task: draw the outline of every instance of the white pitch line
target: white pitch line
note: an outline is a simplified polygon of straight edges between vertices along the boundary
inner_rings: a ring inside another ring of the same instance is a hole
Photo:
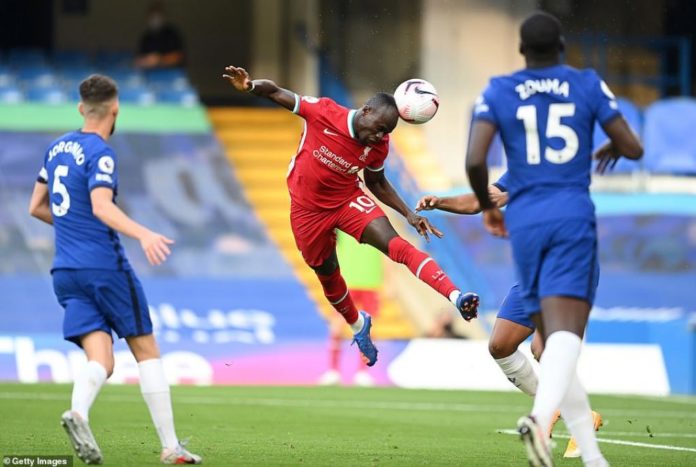
[[[597,441],[603,443],[647,448],[677,451],[696,452],[696,448],[692,448],[679,446],[658,444],[646,443],[623,440],[619,440],[602,438],[597,438]],[[496,430],[499,433],[511,435],[519,435],[518,430],[505,429]],[[554,434],[554,438],[568,439],[571,437],[567,435],[560,435]]]
[[[640,399],[648,400],[657,402],[668,403],[673,403],[689,405],[696,405],[696,397],[692,396],[678,396],[672,395],[666,400],[665,397],[655,396],[634,396]]]
[[[410,411],[475,412],[487,413],[494,412],[525,412],[529,408],[524,406],[506,406],[500,405],[490,406],[474,404],[442,403],[432,403],[388,401],[334,400],[318,399],[311,400],[299,399],[263,398],[243,398],[212,396],[179,396],[174,395],[173,399],[175,404],[274,406],[281,407],[314,408],[340,408],[363,409],[404,410]],[[15,400],[69,400],[69,394],[64,395],[51,393],[18,393],[9,392],[0,394],[0,399]],[[142,399],[138,396],[131,396],[103,394],[98,400],[114,402],[138,402]]]
[[[655,433],[648,433],[647,431],[639,432],[616,432],[601,430],[601,434],[604,436],[623,436],[646,437],[650,437],[651,434],[655,438],[659,437],[670,438],[696,438],[696,433],[665,433],[661,432]]]
[[[478,413],[524,413],[529,411],[529,406],[464,404],[452,402],[433,403],[423,402],[314,399],[310,400],[300,399],[266,398],[244,398],[226,397],[218,395],[212,396],[201,396],[173,395],[174,402],[178,404],[214,405],[264,406],[275,407],[357,409],[447,412]],[[634,418],[649,417],[678,419],[691,418],[696,419],[696,413],[688,412],[681,410],[602,410],[602,414]],[[0,392],[0,399],[15,400],[69,400],[69,394],[18,392]],[[101,394],[99,400],[115,402],[138,402],[142,399],[138,396]]]

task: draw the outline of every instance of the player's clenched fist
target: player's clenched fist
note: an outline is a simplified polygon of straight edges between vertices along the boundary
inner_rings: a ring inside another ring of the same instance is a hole
[[[155,232],[149,231],[140,239],[141,246],[148,260],[151,265],[161,265],[171,253],[171,251],[168,245],[173,244],[175,241]]]
[[[239,91],[245,92],[251,90],[252,86],[249,74],[244,68],[231,66],[227,66],[225,69],[226,73],[221,76],[226,79]]]

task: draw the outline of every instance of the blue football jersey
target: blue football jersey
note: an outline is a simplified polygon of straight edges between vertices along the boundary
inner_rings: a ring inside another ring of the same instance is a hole
[[[500,191],[504,192],[508,192],[508,172],[504,172],[499,178],[493,185],[497,187]]]
[[[98,187],[107,187],[113,189],[115,200],[118,183],[117,160],[115,153],[98,134],[75,131],[61,136],[50,145],[44,157],[44,164],[39,173],[39,181],[47,183],[49,192],[49,200],[55,231],[55,256],[52,268],[125,270],[130,268],[118,235],[115,231],[107,226],[93,214],[90,196],[91,190]]]
[[[579,70],[563,64],[539,69],[523,69],[512,74],[493,78],[475,106],[474,119],[492,122],[500,133],[507,157],[508,169],[504,182],[510,197],[506,215],[506,224],[510,230],[564,218],[594,218],[594,207],[589,194],[594,122],[604,124],[620,115],[614,95],[593,69]]]

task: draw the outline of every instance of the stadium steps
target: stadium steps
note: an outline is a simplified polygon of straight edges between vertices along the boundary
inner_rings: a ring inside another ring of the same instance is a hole
[[[208,114],[218,138],[222,145],[247,198],[267,230],[270,236],[307,290],[322,315],[329,316],[336,313],[326,300],[316,276],[304,263],[292,237],[289,222],[289,198],[286,186],[286,174],[290,159],[296,152],[302,130],[302,120],[283,109],[249,108],[210,108]],[[376,338],[415,338],[415,328],[402,312],[401,308],[395,300],[383,294],[381,314],[373,332]]]
[[[451,179],[437,162],[437,158],[430,154],[427,147],[426,138],[423,128],[415,125],[400,125],[391,135],[391,139],[400,156],[401,156],[409,172],[416,181],[421,190],[429,193],[446,191],[452,188],[452,183]]]

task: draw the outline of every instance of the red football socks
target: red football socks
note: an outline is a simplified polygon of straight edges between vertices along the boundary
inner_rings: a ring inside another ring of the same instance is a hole
[[[326,297],[334,308],[342,315],[348,324],[354,324],[358,319],[358,311],[348,291],[345,281],[341,275],[339,266],[334,272],[329,275],[316,274],[321,283]]]
[[[419,279],[427,284],[432,288],[445,297],[449,299],[451,293],[458,289],[435,261],[424,253],[417,249],[407,241],[400,237],[395,237],[389,242],[388,247],[389,258],[398,263],[406,265],[411,272]]]

